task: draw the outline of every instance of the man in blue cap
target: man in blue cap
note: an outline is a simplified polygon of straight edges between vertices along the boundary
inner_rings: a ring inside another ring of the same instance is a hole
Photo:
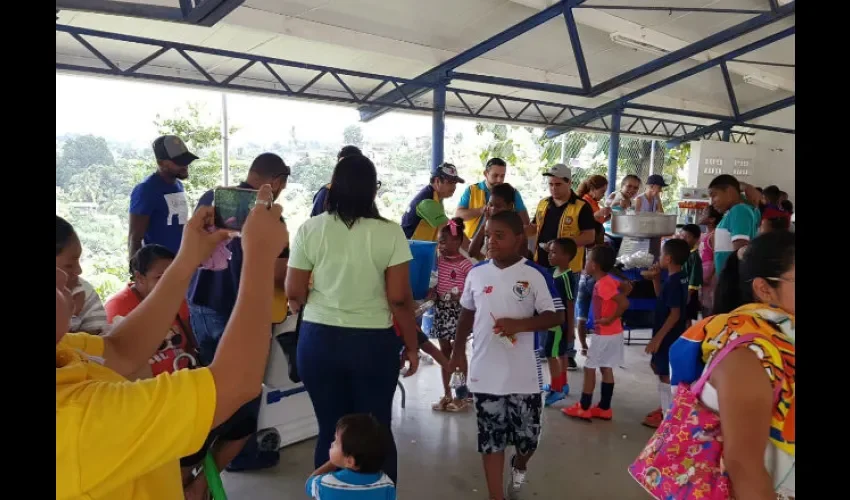
[[[422,189],[411,201],[407,210],[403,215],[401,225],[405,234],[408,239],[423,241],[436,241],[440,229],[448,223],[450,219],[446,216],[443,204],[443,200],[451,197],[454,193],[458,183],[465,183],[463,179],[458,176],[456,167],[449,163],[443,163],[431,172],[430,184]]]

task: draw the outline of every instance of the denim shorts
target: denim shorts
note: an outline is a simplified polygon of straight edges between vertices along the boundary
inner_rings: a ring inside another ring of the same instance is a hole
[[[581,276],[577,289],[577,294],[575,304],[575,316],[576,320],[587,320],[589,316],[593,292],[593,288],[595,284],[595,280],[584,272]]]

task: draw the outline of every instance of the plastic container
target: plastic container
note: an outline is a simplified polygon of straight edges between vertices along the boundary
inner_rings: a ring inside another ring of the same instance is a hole
[[[410,279],[414,297],[415,300],[424,300],[428,293],[432,270],[436,264],[436,255],[437,243],[424,241],[410,240],[409,243],[413,259],[410,264]]]

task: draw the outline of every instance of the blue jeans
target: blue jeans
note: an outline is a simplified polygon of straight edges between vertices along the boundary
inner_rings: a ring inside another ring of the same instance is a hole
[[[206,307],[194,305],[189,304],[191,326],[199,347],[199,361],[202,366],[209,366],[213,361],[217,347],[229,318],[217,311]],[[254,434],[257,430],[257,422],[261,405],[261,395],[238,409],[235,413],[217,428],[211,431],[210,437],[201,450],[194,458],[202,458],[210,444],[213,437],[217,436],[222,439],[235,441]],[[246,469],[265,468],[258,465],[254,466],[256,458],[244,451],[234,460],[234,464],[237,460],[246,464],[242,467]],[[246,449],[252,448],[246,445]]]
[[[329,461],[329,449],[334,440],[337,421],[345,415],[355,413],[370,413],[386,427],[390,443],[383,471],[397,483],[397,452],[391,429],[392,404],[400,369],[400,351],[403,345],[392,329],[366,329],[335,327],[302,321],[297,354],[300,375],[313,404],[319,427],[319,434],[314,456],[314,464],[317,468]]]

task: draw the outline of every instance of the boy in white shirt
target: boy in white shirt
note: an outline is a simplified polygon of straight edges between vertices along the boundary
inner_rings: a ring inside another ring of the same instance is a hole
[[[478,450],[482,455],[489,494],[492,500],[504,500],[503,479],[505,449],[512,444],[517,450],[512,459],[512,488],[519,489],[525,480],[527,464],[537,447],[541,430],[542,392],[542,372],[539,359],[534,348],[534,332],[546,330],[564,323],[564,306],[548,270],[520,256],[523,224],[517,212],[505,211],[494,215],[487,221],[485,229],[489,242],[489,260],[482,261],[469,272],[460,302],[462,307],[456,337],[457,345],[464,345],[470,333],[474,333],[472,361],[468,373],[465,349],[456,349],[452,354],[451,370],[458,369],[468,374],[469,389],[474,395],[478,426]]]

